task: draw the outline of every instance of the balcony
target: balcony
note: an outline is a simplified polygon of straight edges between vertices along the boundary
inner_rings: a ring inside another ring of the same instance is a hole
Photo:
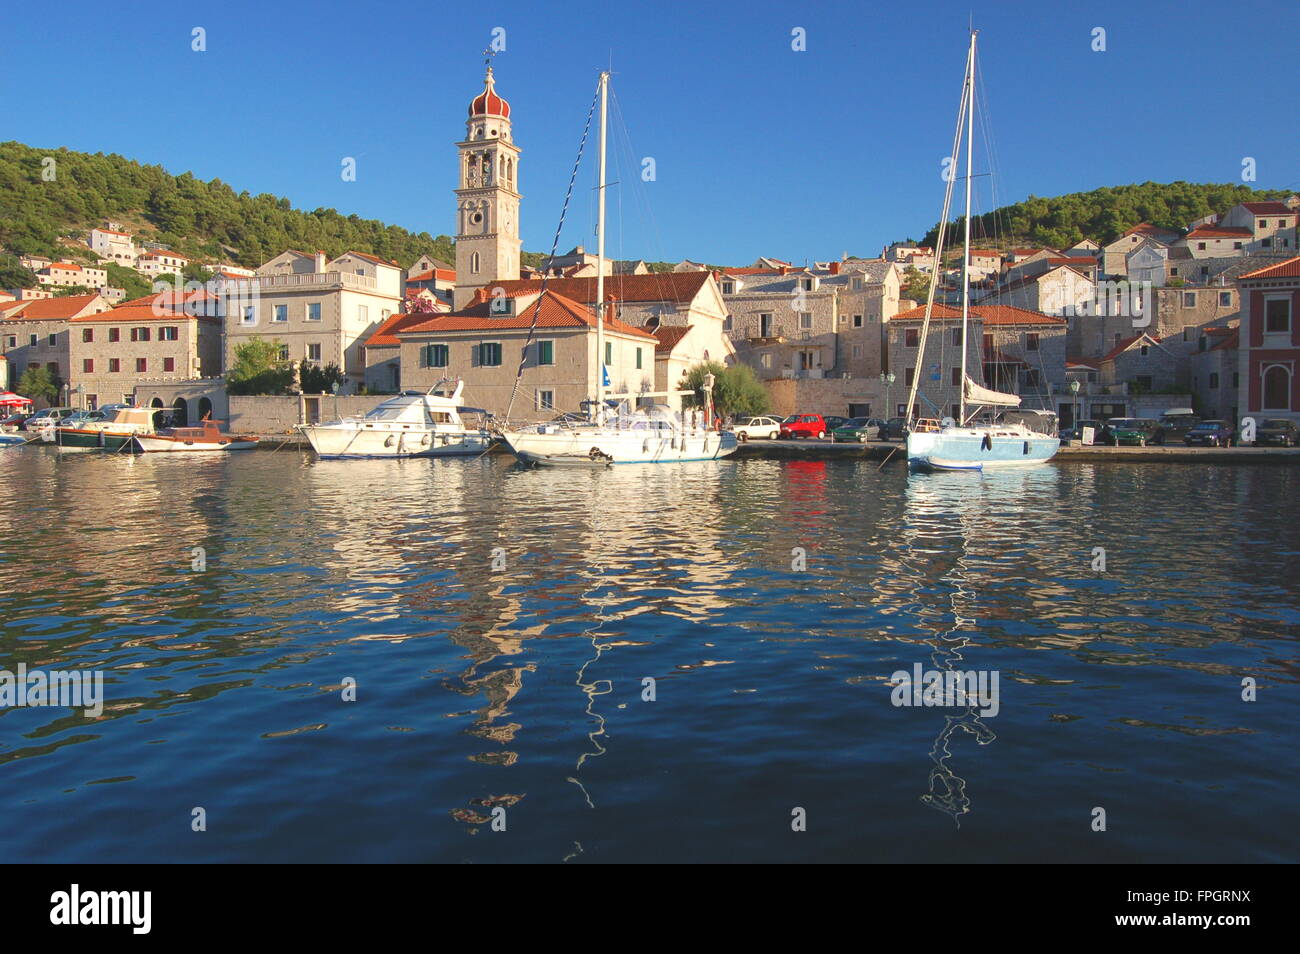
[[[264,292],[271,289],[330,289],[345,288],[374,291],[376,286],[375,278],[338,271],[331,271],[322,273],[290,273],[256,276],[251,279],[227,282],[226,287],[243,291],[246,285]]]

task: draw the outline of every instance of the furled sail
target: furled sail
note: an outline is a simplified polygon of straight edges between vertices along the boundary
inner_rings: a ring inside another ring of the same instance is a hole
[[[980,386],[968,376],[965,376],[965,397],[967,402],[974,405],[1005,407],[1015,407],[1021,404],[1021,396],[1000,392]]]

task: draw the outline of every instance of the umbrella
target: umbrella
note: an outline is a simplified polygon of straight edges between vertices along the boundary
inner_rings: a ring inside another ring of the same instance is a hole
[[[30,399],[18,395],[12,392],[6,391],[0,393],[0,407],[9,407],[29,405],[33,403]]]

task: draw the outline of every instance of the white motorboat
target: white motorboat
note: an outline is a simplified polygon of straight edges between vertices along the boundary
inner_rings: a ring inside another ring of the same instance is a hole
[[[481,409],[460,406],[463,381],[444,379],[424,393],[408,391],[381,403],[363,417],[350,417],[327,423],[298,426],[319,456],[328,459],[461,456],[482,454],[490,445],[493,436],[485,429],[465,427],[461,413],[487,414]]]
[[[545,466],[598,466],[633,463],[675,463],[718,459],[734,452],[737,446],[736,434],[714,430],[707,426],[707,416],[699,411],[675,412],[666,405],[656,405],[630,410],[624,402],[617,413],[603,423],[563,420],[503,432],[503,437],[511,451],[522,463]]]

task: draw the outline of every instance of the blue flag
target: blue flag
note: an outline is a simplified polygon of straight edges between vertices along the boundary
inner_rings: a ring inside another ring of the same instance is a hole
[[[608,387],[611,383],[607,368],[602,364],[602,385]]]

